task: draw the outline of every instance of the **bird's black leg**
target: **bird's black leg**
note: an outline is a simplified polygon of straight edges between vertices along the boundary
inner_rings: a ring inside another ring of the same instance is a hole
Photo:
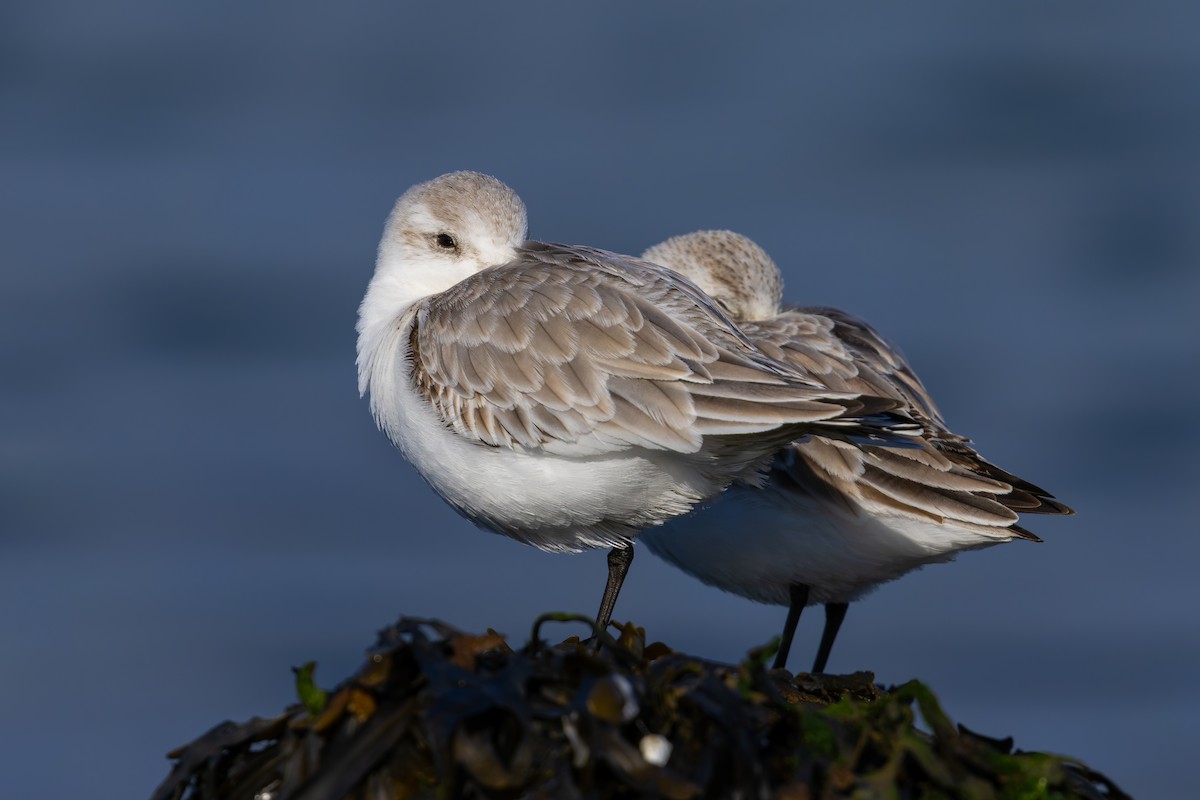
[[[826,620],[818,652],[813,668],[812,673],[823,673],[833,645],[848,608],[848,603],[829,603],[825,604]]]
[[[793,584],[789,587],[790,599],[790,604],[779,648],[773,665],[775,669],[785,667],[790,649],[801,613],[807,604],[809,593],[809,586],[802,584]]]
[[[608,554],[608,577],[602,600],[596,621],[600,630],[606,630],[610,622],[617,598],[633,558],[634,554],[632,543],[622,547],[613,547]]]

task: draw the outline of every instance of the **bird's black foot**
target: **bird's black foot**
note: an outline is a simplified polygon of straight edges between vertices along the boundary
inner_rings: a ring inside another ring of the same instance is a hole
[[[814,673],[824,673],[831,650],[847,611],[849,603],[825,603],[826,620],[817,654],[812,671]]]
[[[623,547],[613,547],[608,554],[608,578],[596,620],[597,627],[601,630],[606,630],[610,622],[617,598],[626,576],[634,555],[632,543]]]
[[[809,593],[809,586],[802,584],[792,584],[789,589],[790,595],[789,609],[780,643],[773,666],[776,669],[785,667],[798,622],[802,611],[807,604]]]

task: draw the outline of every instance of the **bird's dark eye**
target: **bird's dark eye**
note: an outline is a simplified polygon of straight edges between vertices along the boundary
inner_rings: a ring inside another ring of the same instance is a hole
[[[455,239],[452,235],[445,233],[441,233],[436,236],[435,242],[440,248],[454,250],[452,249],[457,249],[457,243]]]

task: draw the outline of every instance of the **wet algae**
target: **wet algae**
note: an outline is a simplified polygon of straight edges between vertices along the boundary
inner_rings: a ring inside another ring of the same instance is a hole
[[[553,646],[542,639],[548,624],[587,619],[552,613],[537,620],[529,643],[516,651],[495,631],[473,636],[438,621],[405,618],[382,632],[359,672],[328,693],[318,688],[311,663],[295,671],[299,702],[277,717],[221,724],[169,755],[175,765],[153,800],[300,800],[481,797],[524,798],[646,797],[913,798],[1123,798],[1127,796],[1101,774],[1067,757],[1014,750],[1012,741],[986,738],[950,721],[927,686],[915,681],[886,690],[875,685],[871,672],[842,676],[797,674],[767,668],[773,645],[754,651],[738,666],[709,662],[645,640],[644,631],[631,625],[614,626],[617,636],[597,632],[586,642],[575,636]]]

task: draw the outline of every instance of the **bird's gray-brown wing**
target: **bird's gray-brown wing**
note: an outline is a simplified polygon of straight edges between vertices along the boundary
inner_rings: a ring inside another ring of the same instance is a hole
[[[775,358],[801,367],[832,388],[866,392],[895,399],[930,426],[928,432],[951,436],[934,401],[900,352],[865,322],[836,309],[813,308],[786,311],[772,319],[742,324],[743,329],[759,347]]]
[[[801,367],[833,389],[867,393],[895,399],[925,430],[917,448],[855,447],[845,442],[816,437],[795,444],[795,457],[780,459],[777,468],[792,488],[818,496],[855,498],[896,513],[1032,539],[1036,536],[1017,526],[1018,512],[1058,514],[1074,513],[1044,490],[1001,469],[982,458],[966,438],[949,431],[933,399],[899,351],[865,323],[837,309],[816,308],[788,311],[772,319],[741,326],[759,348],[776,358]]]
[[[422,303],[410,335],[413,383],[447,425],[463,436],[491,446],[534,448],[579,455],[638,446],[687,452],[697,452],[704,437],[776,433],[781,447],[808,425],[825,426],[831,435],[846,432],[888,440],[894,430],[915,428],[908,418],[890,413],[896,401],[833,390],[758,351],[732,323],[706,305],[703,294],[665,269],[585,249],[541,244],[524,248],[515,262],[482,271]]]

